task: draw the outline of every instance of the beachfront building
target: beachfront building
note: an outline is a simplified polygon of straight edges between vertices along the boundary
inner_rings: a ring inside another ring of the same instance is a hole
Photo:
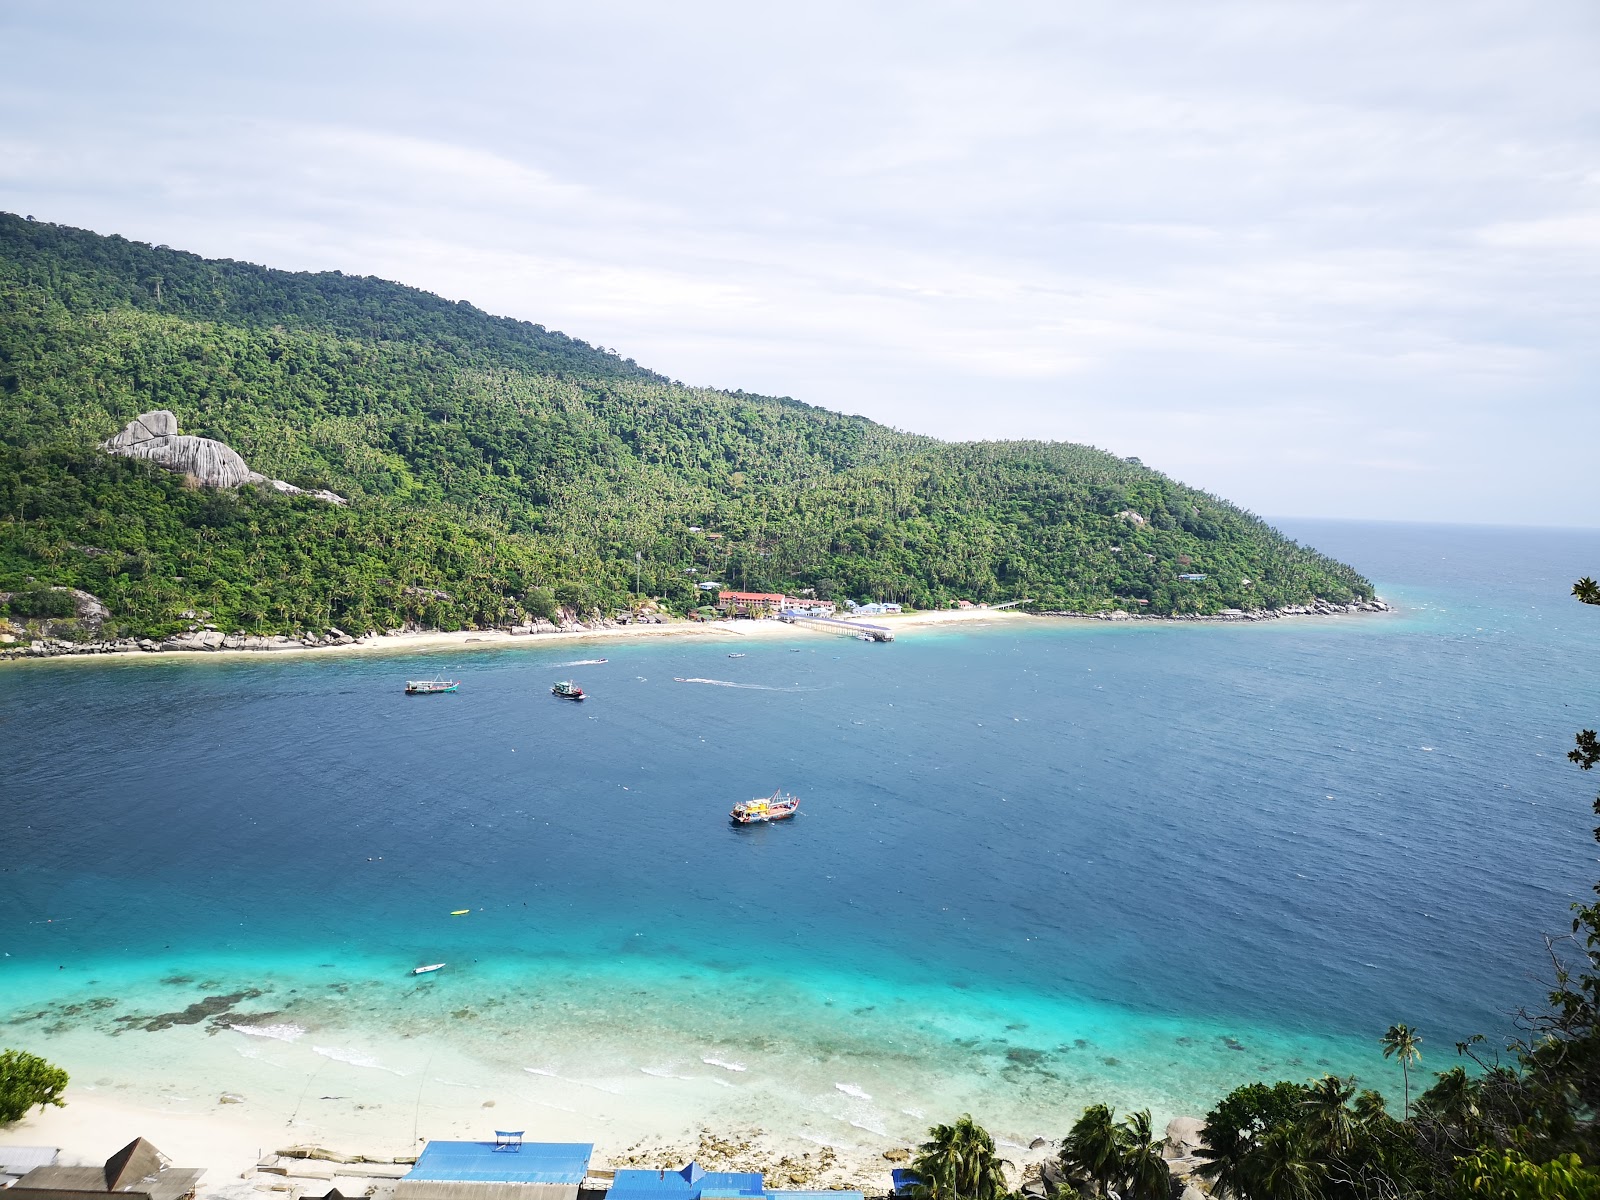
[[[786,597],[784,603],[784,611],[798,613],[811,616],[832,616],[836,610],[835,604],[831,601],[810,598]]]
[[[718,608],[725,613],[744,613],[750,615],[762,615],[775,613],[784,609],[788,599],[780,593],[763,593],[723,590],[718,593]]]
[[[194,1196],[203,1169],[172,1167],[161,1153],[145,1138],[138,1138],[114,1154],[101,1166],[40,1165],[28,1171],[6,1194],[7,1200],[87,1200],[91,1196],[115,1194],[119,1200],[185,1200]]]
[[[592,1155],[593,1144],[524,1142],[521,1132],[498,1131],[494,1142],[430,1141],[411,1170],[396,1183],[395,1200],[576,1200]]]
[[[39,1167],[57,1164],[59,1156],[59,1149],[52,1147],[9,1145],[0,1145],[0,1190],[11,1188],[31,1171]]]
[[[824,1200],[863,1200],[862,1192],[830,1191],[822,1192],[766,1189],[763,1174],[756,1172],[707,1172],[692,1162],[680,1170],[618,1170],[606,1200]]]

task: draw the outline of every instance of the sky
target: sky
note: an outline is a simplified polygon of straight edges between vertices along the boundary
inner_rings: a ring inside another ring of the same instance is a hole
[[[1138,2],[569,3],[92,3],[8,0],[0,8],[0,209],[197,252],[288,268],[379,275],[570,333],[688,383],[786,396],[944,438],[1051,438],[1093,443],[1269,515],[1600,526],[1600,392],[1600,6],[1589,0],[1418,3]]]

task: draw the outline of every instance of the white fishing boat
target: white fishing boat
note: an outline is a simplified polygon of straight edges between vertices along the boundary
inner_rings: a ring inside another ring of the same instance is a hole
[[[447,964],[438,962],[437,964],[423,965],[413,968],[410,973],[415,976],[439,971]]]
[[[459,681],[439,679],[431,680],[412,680],[407,682],[405,692],[410,695],[423,694],[452,693],[457,691],[460,685]]]

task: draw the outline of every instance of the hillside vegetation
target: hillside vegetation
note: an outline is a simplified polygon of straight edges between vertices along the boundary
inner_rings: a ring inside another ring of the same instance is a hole
[[[1248,513],[1142,466],[1082,445],[1033,442],[942,443],[790,400],[685,386],[569,336],[375,278],[276,271],[0,214],[0,592],[68,585],[99,595],[113,612],[106,632],[165,634],[198,610],[222,628],[256,632],[502,624],[554,598],[570,608],[617,607],[650,595],[682,610],[699,601],[693,582],[712,578],[743,588],[897,600],[921,607],[1027,598],[1040,608],[1181,613],[1370,597],[1371,585],[1350,568],[1291,542]],[[109,457],[96,448],[137,413],[170,408],[188,432],[226,441],[262,474],[349,497],[347,508],[252,487],[214,492],[145,462]]]

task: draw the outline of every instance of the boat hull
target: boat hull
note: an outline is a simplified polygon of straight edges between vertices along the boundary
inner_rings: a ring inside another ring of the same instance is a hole
[[[798,809],[794,809],[785,812],[751,816],[730,815],[730,823],[737,825],[745,825],[773,823],[790,819],[796,815]]]
[[[730,812],[730,822],[735,825],[767,824],[790,819],[796,815],[800,802],[797,797],[783,796],[780,792],[766,798],[759,798],[737,806]]]

